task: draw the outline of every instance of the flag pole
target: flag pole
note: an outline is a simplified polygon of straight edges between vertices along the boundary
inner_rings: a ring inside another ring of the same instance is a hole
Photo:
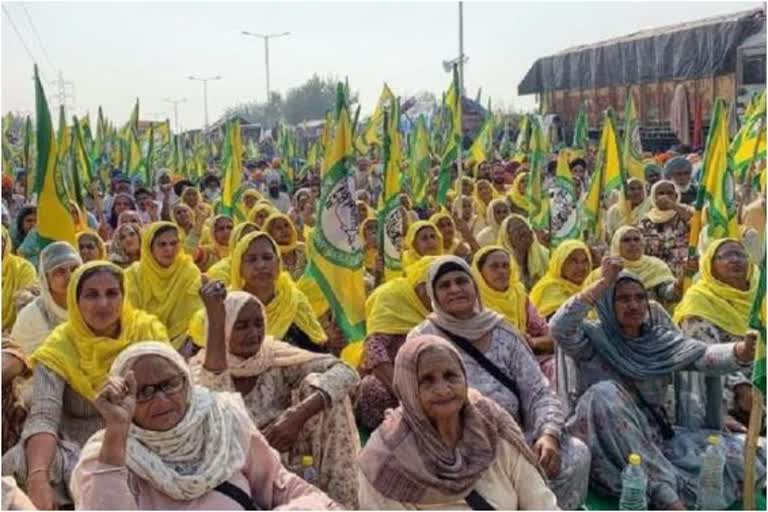
[[[763,415],[764,403],[764,397],[760,390],[753,386],[752,389],[752,410],[751,410],[745,449],[743,503],[744,510],[755,510],[755,468],[756,452]]]
[[[463,123],[462,100],[464,85],[463,65],[464,57],[463,32],[463,1],[458,1],[459,17],[459,57],[458,68],[459,80],[458,101],[459,123],[459,135],[457,161],[458,172],[457,175],[457,197],[461,200],[462,192],[463,168]]]

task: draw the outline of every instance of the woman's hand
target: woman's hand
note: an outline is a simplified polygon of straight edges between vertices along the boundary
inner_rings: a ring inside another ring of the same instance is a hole
[[[738,361],[742,364],[750,364],[754,359],[756,350],[756,346],[759,335],[757,331],[752,330],[747,333],[742,341],[736,343],[734,347],[734,353]]]
[[[602,276],[607,285],[613,285],[616,281],[620,272],[623,268],[623,262],[621,257],[613,256],[607,256],[602,259],[601,266]]]
[[[533,447],[533,451],[537,455],[538,459],[548,478],[552,479],[558,475],[560,471],[560,447],[559,442],[552,434],[543,434],[536,442]]]
[[[105,422],[107,430],[119,431],[127,433],[132,421],[136,405],[136,398],[137,386],[133,371],[129,371],[125,379],[117,377],[110,377],[95,400],[94,405],[101,415]]]
[[[203,303],[208,316],[209,322],[213,319],[219,319],[223,320],[225,316],[225,301],[227,294],[226,287],[222,281],[212,280],[204,283],[200,289],[199,294]]]
[[[27,482],[27,492],[30,499],[38,510],[55,510],[59,507],[56,501],[56,496],[52,486],[49,480],[47,468],[45,471],[38,471],[29,476]]]
[[[289,451],[296,441],[306,421],[304,415],[298,410],[292,408],[287,410],[263,431],[265,437],[271,446],[279,452],[285,452]]]

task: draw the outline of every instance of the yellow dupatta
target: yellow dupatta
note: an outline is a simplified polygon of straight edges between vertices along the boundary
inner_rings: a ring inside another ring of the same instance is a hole
[[[572,282],[562,276],[563,266],[570,255],[576,251],[581,250],[585,252],[591,264],[591,253],[586,244],[578,240],[567,240],[560,244],[552,254],[546,275],[532,288],[530,296],[532,302],[542,316],[547,317],[552,314],[565,302],[583,289],[584,283],[580,285]]]
[[[514,206],[527,212],[529,211],[530,206],[529,202],[524,193],[519,192],[519,185],[525,180],[528,175],[527,171],[516,176],[514,180],[511,188],[508,193],[508,196]]]
[[[664,210],[659,209],[656,204],[656,193],[659,187],[665,185],[671,185],[674,189],[676,193],[676,202],[680,202],[681,195],[675,183],[669,180],[660,180],[653,185],[650,192],[650,198],[651,207],[647,212],[645,216],[655,224],[663,224],[668,222],[675,218],[678,214],[674,209]]]
[[[474,187],[473,197],[475,206],[475,210],[476,214],[482,218],[486,218],[486,211],[490,205],[490,201],[487,205],[481,198],[478,191],[479,185],[482,182],[488,183],[492,191],[491,202],[494,198],[493,192],[497,192],[488,180],[482,179],[475,182]]]
[[[453,227],[454,231],[454,237],[450,244],[450,247],[446,250],[444,245],[445,241],[442,237],[442,233],[438,230],[443,243],[442,248],[442,254],[453,254],[462,242],[455,236],[456,230],[455,222],[449,212],[441,211],[434,214],[430,217],[429,222],[432,223],[437,229],[438,222],[443,219],[448,219]]]
[[[359,233],[360,239],[363,245],[364,253],[364,263],[365,269],[369,272],[373,272],[379,254],[378,247],[375,246],[371,247],[365,245],[365,232],[366,226],[370,223],[377,222],[376,218],[370,217],[363,220],[359,227]]]
[[[95,231],[86,228],[78,232],[75,236],[76,240],[78,252],[79,252],[79,247],[80,239],[86,236],[90,236],[95,239],[100,255],[98,259],[101,260],[106,260],[107,256],[107,252],[106,245],[100,235]]]
[[[15,295],[21,289],[35,285],[37,281],[37,274],[33,265],[24,258],[11,254],[11,240],[7,229],[3,226],[2,231],[2,332],[10,331],[16,319],[17,311]]]
[[[231,232],[228,247],[228,255],[217,262],[208,269],[206,273],[209,279],[221,281],[228,287],[231,275],[231,256],[237,244],[243,237],[242,232],[249,226],[259,230],[258,226],[254,222],[247,221],[236,225]]]
[[[221,244],[216,241],[215,232],[217,222],[222,219],[228,219],[232,220],[234,226],[234,220],[228,215],[218,214],[211,219],[209,228],[208,230],[210,243],[205,246],[207,250],[215,254],[218,262],[230,254],[230,249],[229,244]]]
[[[661,284],[677,280],[667,264],[663,260],[650,256],[644,255],[636,260],[630,260],[623,258],[623,268],[639,277],[647,291]],[[629,231],[634,230],[642,234],[639,229],[633,226],[621,226],[614,234],[611,242],[610,251],[611,256],[621,256],[620,251],[620,245],[622,237]],[[585,286],[594,282],[602,277],[601,269],[597,267],[588,277],[584,284]]]
[[[744,336],[748,329],[749,317],[758,285],[758,273],[753,265],[749,264],[747,278],[749,285],[748,290],[743,291],[732,287],[720,281],[714,276],[712,268],[717,249],[727,242],[741,243],[734,238],[724,238],[711,243],[702,258],[700,266],[701,270],[699,278],[686,292],[674,312],[674,320],[679,326],[686,317],[699,317],[736,336]]]
[[[289,216],[278,211],[275,211],[270,214],[264,222],[262,230],[267,233],[269,233],[269,227],[271,223],[279,219],[283,219],[289,224],[291,231],[291,242],[287,245],[278,245],[281,257],[294,251],[299,246],[298,235],[295,227]]]
[[[256,224],[259,229],[262,230],[266,220],[273,212],[277,211],[271,204],[259,203],[249,212],[248,217],[248,221]],[[255,220],[266,212],[266,216],[264,220],[261,224]]]
[[[432,223],[428,221],[418,221],[411,224],[408,228],[405,239],[404,248],[402,256],[403,268],[406,269],[410,266],[425,256],[417,251],[414,244],[417,234],[421,229],[429,227],[435,231],[437,239],[438,239],[439,255],[443,255],[443,241],[442,236],[438,228]]]
[[[201,285],[201,275],[191,258],[180,248],[173,263],[167,268],[160,266],[152,254],[151,246],[157,232],[161,229],[171,227],[178,231],[179,227],[169,222],[155,222],[149,226],[143,234],[140,260],[134,263],[125,271],[126,295],[133,306],[155,314],[165,325],[172,343],[177,349],[181,346],[187,333],[190,320],[194,314],[203,305],[198,293]]]
[[[549,252],[543,245],[539,243],[536,236],[527,219],[521,215],[517,214],[511,214],[502,223],[499,230],[497,243],[506,249],[510,254],[514,255],[514,246],[508,235],[508,225],[511,219],[518,219],[525,223],[531,231],[533,241],[528,249],[527,258],[528,274],[532,283],[536,283],[547,272],[549,261]]]
[[[473,257],[471,268],[476,283],[478,287],[482,304],[487,308],[495,311],[504,316],[507,321],[523,333],[527,331],[527,295],[525,287],[520,280],[519,268],[512,254],[506,249],[498,244],[481,248]],[[510,265],[510,273],[508,287],[505,291],[499,291],[491,287],[486,281],[482,274],[481,263],[489,254],[497,251],[502,252],[509,257]]]
[[[308,299],[299,289],[289,274],[283,270],[278,247],[276,243],[268,234],[260,232],[249,234],[238,243],[232,256],[231,281],[231,288],[235,290],[242,290],[245,283],[241,273],[242,257],[254,241],[260,238],[265,238],[271,243],[278,258],[279,272],[275,284],[275,294],[273,299],[265,305],[268,319],[268,334],[282,340],[293,323],[306,334],[314,344],[322,344],[326,341],[327,337]]]
[[[66,322],[57,326],[30,358],[31,365],[42,364],[60,376],[79,394],[90,401],[94,400],[105,382],[114,359],[127,347],[134,343],[144,341],[169,341],[165,326],[154,316],[142,310],[134,309],[127,298],[123,298],[120,319],[120,332],[117,339],[95,335],[86,323],[80,312],[76,295],[78,286],[85,273],[95,268],[104,267],[108,268],[114,273],[124,277],[123,271],[112,263],[101,261],[92,261],[81,266],[74,272],[67,289],[67,306],[68,318]]]
[[[423,304],[416,293],[415,288],[420,284],[426,282],[428,271],[431,265],[437,258],[436,256],[425,256],[406,269],[404,277],[399,277],[391,280],[377,288],[366,301],[366,330],[369,335],[375,333],[394,335],[404,335],[425,319],[430,312]]]

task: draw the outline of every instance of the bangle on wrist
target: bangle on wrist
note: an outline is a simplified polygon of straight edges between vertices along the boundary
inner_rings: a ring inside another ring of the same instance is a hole
[[[37,468],[32,470],[27,473],[27,480],[31,480],[32,476],[36,474],[37,473],[45,473],[47,479],[48,475],[48,468],[46,467],[40,467],[42,468]]]

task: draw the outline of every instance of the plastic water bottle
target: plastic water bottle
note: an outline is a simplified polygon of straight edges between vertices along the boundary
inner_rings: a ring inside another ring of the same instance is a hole
[[[619,504],[619,510],[647,510],[647,476],[641,465],[642,461],[638,454],[632,453],[628,459],[629,464],[625,468],[622,473],[622,489]]]
[[[302,457],[302,476],[305,481],[313,485],[317,485],[318,477],[318,472],[314,465],[314,458],[310,455],[306,455]]]
[[[702,457],[699,479],[699,485],[696,509],[701,510],[725,510],[723,490],[723,478],[725,459],[721,445],[721,438],[717,435],[712,435],[708,437],[708,445]]]

